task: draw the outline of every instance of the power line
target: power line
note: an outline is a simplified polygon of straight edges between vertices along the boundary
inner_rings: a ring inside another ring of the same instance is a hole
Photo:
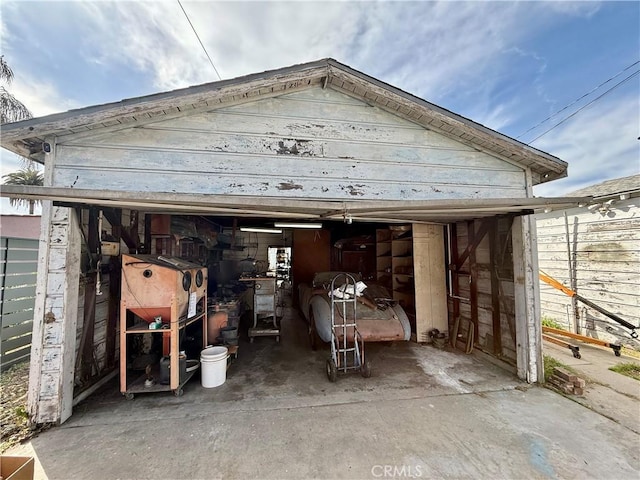
[[[529,145],[548,133],[568,120],[592,104],[606,95],[632,78],[640,74],[640,70],[638,70],[633,73],[606,91],[602,94],[580,108],[570,115],[554,125],[550,128],[527,143]]]
[[[181,3],[180,0],[176,0],[182,10],[186,18],[194,33],[202,48],[207,57],[217,76],[219,80],[223,80],[222,79],[212,60],[207,51],[196,30]]]
[[[568,105],[552,114],[534,126],[530,128],[516,137],[514,138],[518,139],[525,135],[529,132],[535,129],[555,116],[561,113],[591,94],[603,86],[616,78],[621,75],[626,71],[640,63],[640,59],[622,70],[612,77],[603,82],[591,90],[572,102]]]

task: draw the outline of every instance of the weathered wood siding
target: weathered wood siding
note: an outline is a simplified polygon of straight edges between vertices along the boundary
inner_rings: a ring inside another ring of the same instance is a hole
[[[35,423],[62,422],[71,415],[73,395],[73,375],[75,355],[75,343],[80,265],[80,233],[75,211],[67,208],[53,206],[46,200],[43,204],[42,225],[42,235],[39,248],[39,267],[37,279],[29,381],[28,410],[31,418]]]
[[[80,278],[77,323],[75,342],[75,353],[76,365],[74,381],[77,390],[74,395],[86,388],[99,379],[115,365],[119,356],[119,342],[115,341],[115,358],[110,358],[107,351],[110,292],[110,274],[103,272],[101,276],[101,294],[96,296],[93,315],[85,311],[86,306],[85,295],[92,294],[96,289],[95,276],[95,265],[90,265],[87,259],[89,255],[86,244],[82,248],[82,269]],[[84,340],[90,344],[92,363],[82,368],[82,338],[85,327],[92,331],[91,337]],[[89,237],[88,211],[84,209],[82,227],[85,239]],[[106,219],[103,219],[102,231],[107,234],[112,234],[112,227]],[[128,221],[130,210],[124,210],[122,216],[124,221]],[[120,247],[121,253],[128,253],[128,249],[122,241]],[[104,266],[110,261],[110,257],[103,256],[102,261]],[[113,335],[119,339],[119,323]],[[119,302],[116,302],[115,311],[119,312]],[[84,323],[90,320],[94,320],[92,326]],[[83,378],[83,373],[87,374],[88,378]],[[91,281],[86,277],[91,274]]]
[[[598,210],[590,211],[586,207],[567,210],[570,255],[567,250],[567,238],[563,211],[537,215],[538,248],[540,269],[570,288],[569,265],[575,272],[577,292],[582,296],[635,325],[640,325],[640,220],[639,197],[613,203],[607,214],[601,214]],[[611,341],[629,341],[628,330],[596,311],[578,302],[578,324],[583,334]],[[541,281],[541,313],[543,318],[552,319],[571,330],[573,317],[570,297]],[[637,346],[637,342],[627,344]]]
[[[96,297],[94,331],[91,341],[93,345],[95,363],[92,366],[92,375],[97,376],[106,371],[107,365],[106,350],[108,314],[109,308],[109,280],[108,275],[103,275],[102,290],[103,294]],[[85,318],[84,306],[85,294],[87,288],[96,288],[93,283],[87,284],[84,278],[81,278],[80,284],[78,318],[76,334],[76,361],[79,354],[79,350]],[[79,383],[79,378],[80,370],[75,370],[76,382]],[[119,350],[119,342],[116,342],[116,349]]]
[[[468,258],[463,266],[463,270],[470,273],[475,270],[477,293],[477,335],[475,339],[475,346],[489,353],[494,355],[494,345],[498,340],[494,338],[493,319],[493,306],[492,295],[497,295],[500,302],[500,336],[499,343],[501,350],[498,356],[507,362],[515,365],[516,357],[515,296],[514,292],[513,261],[510,228],[512,223],[507,219],[501,219],[498,223],[498,242],[502,248],[496,257],[496,265],[491,265],[490,238],[489,234],[485,235],[473,253]],[[471,276],[464,275],[459,277],[458,288],[460,297],[464,299],[460,301],[461,329],[466,336],[466,320],[471,321],[474,315],[472,311],[472,286]],[[465,222],[456,223],[458,252],[463,253],[469,244],[469,224]],[[491,270],[496,268],[499,283],[496,292],[492,292]],[[477,233],[479,229],[479,221],[470,222]],[[450,328],[454,319],[450,317]]]
[[[425,199],[526,197],[524,170],[513,164],[477,150],[331,89],[314,88],[304,91],[207,112],[193,113],[176,118],[109,133],[62,138],[58,139],[54,180],[54,186],[142,191],[355,199]]]

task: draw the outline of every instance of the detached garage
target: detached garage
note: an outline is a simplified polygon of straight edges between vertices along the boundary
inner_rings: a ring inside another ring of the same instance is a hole
[[[33,338],[29,396],[29,413],[36,423],[66,421],[75,401],[106,377],[130,365],[121,359],[123,320],[121,302],[137,300],[135,289],[121,273],[139,256],[194,268],[194,283],[200,266],[208,272],[192,305],[205,320],[210,312],[226,308],[230,318],[242,315],[237,296],[245,279],[267,273],[278,280],[278,286],[296,302],[299,285],[311,282],[315,272],[337,270],[358,273],[364,280],[384,284],[410,320],[412,341],[428,342],[433,328],[450,334],[452,348],[482,350],[513,369],[524,381],[535,382],[542,378],[536,242],[530,214],[543,209],[571,207],[582,199],[534,199],[532,185],[566,176],[567,163],[329,59],[159,94],[66,112],[2,126],[2,146],[45,165],[45,187],[4,187],[1,195],[44,199]],[[133,312],[149,323],[158,312]],[[162,348],[177,354],[174,341]],[[258,304],[243,302],[250,309]]]

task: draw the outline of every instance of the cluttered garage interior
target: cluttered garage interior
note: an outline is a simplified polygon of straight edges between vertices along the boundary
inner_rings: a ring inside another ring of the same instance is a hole
[[[2,146],[45,165],[45,187],[8,187],[3,194],[44,200],[28,409],[35,423],[63,422],[72,414],[73,406],[115,375],[124,398],[132,399],[139,395],[182,395],[185,384],[198,374],[203,388],[214,388],[224,382],[228,365],[253,343],[269,343],[269,348],[288,349],[286,330],[297,330],[310,349],[327,348],[327,362],[313,367],[325,371],[330,382],[343,373],[375,375],[375,364],[364,356],[369,342],[424,342],[464,352],[483,351],[527,382],[539,381],[541,358],[535,235],[529,215],[539,210],[573,205],[579,199],[533,198],[532,185],[566,176],[567,163],[377,80],[329,58],[325,60],[11,124],[3,129]]]

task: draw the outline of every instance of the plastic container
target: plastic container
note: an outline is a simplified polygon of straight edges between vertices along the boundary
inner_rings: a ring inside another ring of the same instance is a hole
[[[204,388],[213,388],[224,384],[226,380],[226,375],[228,352],[227,347],[217,346],[204,349],[201,353],[201,383]]]
[[[220,331],[223,341],[223,343],[231,345],[237,345],[238,337],[238,328],[233,326],[228,326],[221,329]]]
[[[218,307],[216,304],[216,309],[215,313],[209,314],[207,326],[208,331],[207,338],[210,343],[220,335],[220,331],[228,322],[228,315],[226,311],[218,311]]]
[[[166,385],[170,384],[170,356],[163,356],[160,361],[160,384]],[[179,382],[181,383],[185,380],[186,376],[186,366],[187,360],[185,355],[181,354],[179,356]]]

